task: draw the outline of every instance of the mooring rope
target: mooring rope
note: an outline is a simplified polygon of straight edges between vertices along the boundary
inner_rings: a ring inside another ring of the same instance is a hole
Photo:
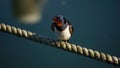
[[[80,55],[81,55],[95,59],[101,61],[111,64],[120,66],[120,58],[116,57],[117,56],[112,56],[108,54],[105,54],[105,53],[90,49],[86,48],[87,47],[82,47],[79,45],[72,44],[67,42],[59,41],[54,40],[46,37],[44,36],[38,35],[35,33],[33,33],[29,31],[27,31],[23,29],[17,28],[13,26],[7,25],[3,23],[1,23],[0,26],[0,31],[8,33],[14,35],[27,39],[37,42],[48,45],[54,47],[67,51],[79,54]]]

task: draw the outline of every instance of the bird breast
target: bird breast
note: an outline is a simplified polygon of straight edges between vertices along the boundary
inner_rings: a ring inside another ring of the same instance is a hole
[[[55,27],[55,32],[59,40],[69,40],[71,36],[69,29],[69,26],[68,26],[62,31],[58,31]]]

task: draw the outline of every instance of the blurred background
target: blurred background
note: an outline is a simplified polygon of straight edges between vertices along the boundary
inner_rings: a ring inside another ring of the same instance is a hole
[[[28,30],[35,32],[38,34],[44,35],[50,38],[52,38],[56,39],[51,29],[50,29],[52,21],[51,22],[52,17],[59,14],[64,16],[71,22],[74,27],[75,32],[74,33],[71,39],[70,38],[71,43],[79,44],[84,47],[90,48],[96,50],[120,57],[120,0],[70,0],[47,0],[43,7],[38,6],[40,7],[37,8],[42,8],[42,11],[38,11],[42,14],[41,17],[43,18],[36,23],[29,25],[31,24],[25,24],[23,23],[15,17],[14,17],[12,4],[12,0],[0,0],[0,22],[11,25]],[[100,62],[89,58],[71,53],[58,49],[44,45],[21,38],[11,35],[1,32],[0,33],[0,68],[78,68],[76,67],[85,68],[91,67],[94,68],[115,68],[115,66],[105,63]]]

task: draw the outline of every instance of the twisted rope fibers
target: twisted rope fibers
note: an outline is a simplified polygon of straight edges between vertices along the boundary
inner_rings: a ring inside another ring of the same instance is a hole
[[[27,31],[23,29],[17,28],[13,26],[7,25],[3,23],[1,23],[0,26],[0,31],[8,33],[14,35],[27,39],[37,42],[51,46],[61,49],[63,49],[63,50],[79,54],[80,55],[86,56],[97,60],[105,62],[111,64],[115,65],[120,66],[120,58],[116,57],[117,56],[112,56],[108,54],[102,53],[104,52],[99,52],[95,50],[89,49],[85,47],[81,47],[80,45],[77,45],[61,41],[57,41],[52,39],[46,38],[48,37],[38,35],[35,33],[33,33],[29,31]]]

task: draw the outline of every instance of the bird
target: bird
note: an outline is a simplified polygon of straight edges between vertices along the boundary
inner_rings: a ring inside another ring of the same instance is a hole
[[[74,31],[72,24],[63,16],[61,15],[56,15],[58,16],[54,16],[52,19],[52,23],[51,28],[54,33],[55,31],[56,37],[57,35],[58,41],[70,42],[69,41],[69,40],[71,37]]]

